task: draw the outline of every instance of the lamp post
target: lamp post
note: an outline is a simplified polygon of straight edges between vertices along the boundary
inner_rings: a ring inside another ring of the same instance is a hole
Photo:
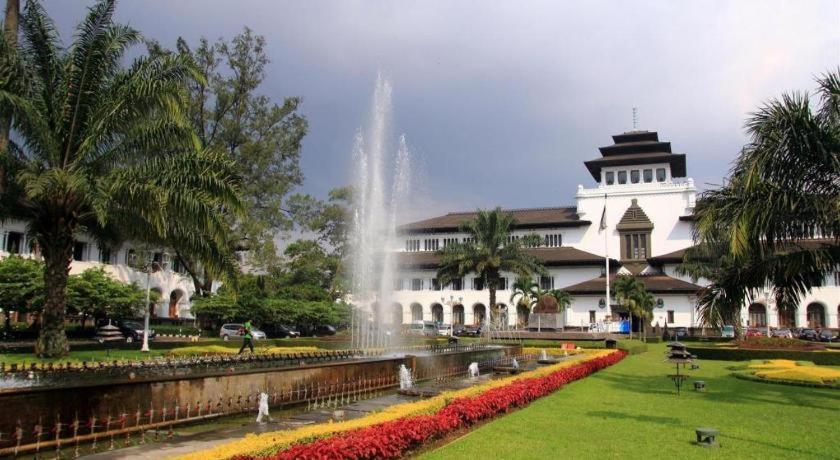
[[[169,255],[167,252],[162,252],[160,261],[155,261],[151,253],[146,255],[150,258],[143,265],[146,270],[146,297],[144,307],[144,325],[141,352],[150,352],[148,340],[150,324],[150,307],[151,275],[156,266],[158,270],[165,270],[168,265]],[[137,257],[133,254],[132,259],[136,262]]]

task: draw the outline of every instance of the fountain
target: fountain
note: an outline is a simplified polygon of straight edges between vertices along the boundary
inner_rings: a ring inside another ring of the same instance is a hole
[[[400,390],[407,390],[412,388],[413,384],[413,378],[410,370],[403,364],[400,364],[398,374],[399,374]]]
[[[407,397],[430,397],[440,390],[417,382],[434,382],[451,377],[453,369],[462,369],[468,362],[470,378],[479,377],[479,363],[496,363],[521,352],[521,345],[444,345],[437,343],[398,347],[403,317],[383,313],[392,311],[394,278],[396,270],[397,222],[403,222],[410,185],[409,153],[404,135],[391,142],[388,135],[391,112],[391,85],[381,77],[377,80],[369,128],[358,133],[355,142],[355,186],[350,245],[352,285],[347,301],[354,306],[350,321],[351,349],[238,356],[212,356],[132,362],[83,362],[80,366],[44,364],[0,366],[0,405],[6,409],[0,415],[0,458],[68,443],[92,443],[90,450],[95,451],[97,437],[136,434],[142,442],[147,432],[157,435],[164,429],[245,413],[259,409],[258,420],[270,419],[268,408],[334,409],[353,400],[367,399],[397,388]],[[43,439],[44,420],[56,420],[50,424],[56,433],[54,441]],[[242,395],[241,388],[264,388]],[[80,426],[90,427],[90,433],[78,431]],[[76,420],[66,418],[75,413]]]
[[[393,255],[398,246],[396,231],[397,220],[401,220],[410,187],[410,166],[408,150],[404,135],[400,135],[393,159],[388,153],[394,150],[388,144],[390,129],[392,88],[389,82],[380,75],[377,80],[373,98],[373,107],[368,130],[357,134],[354,147],[355,171],[355,191],[351,239],[352,265],[353,269],[352,276],[351,302],[354,306],[351,322],[351,347],[357,349],[385,348],[395,346],[394,342],[399,336],[401,325],[394,320],[394,315],[382,314],[392,306],[395,265]],[[388,178],[385,173],[390,162],[394,168],[390,190],[386,185]]]
[[[513,367],[515,369],[520,369],[520,366],[516,358],[513,358],[511,362],[511,367]]]
[[[469,365],[468,369],[468,373],[470,378],[474,379],[479,377],[479,366],[477,362],[473,362]]]
[[[255,422],[263,423],[264,418],[271,422],[271,416],[270,418],[269,411],[268,394],[264,392],[259,394],[259,399],[258,414]]]
[[[560,361],[557,358],[549,357],[545,349],[542,349],[537,360],[538,364],[555,364]],[[567,352],[565,350],[564,352],[564,356],[567,356]]]

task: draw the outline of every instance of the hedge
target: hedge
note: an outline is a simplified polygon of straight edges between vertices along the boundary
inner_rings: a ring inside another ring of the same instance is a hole
[[[765,360],[776,359],[786,359],[794,361],[809,361],[819,365],[831,365],[836,366],[840,365],[840,352],[834,351],[811,351],[768,349],[747,349],[700,347],[687,347],[687,351],[701,359],[732,361]]]
[[[631,355],[643,353],[648,350],[647,344],[644,342],[636,340],[617,340],[617,346],[619,349],[627,351]]]

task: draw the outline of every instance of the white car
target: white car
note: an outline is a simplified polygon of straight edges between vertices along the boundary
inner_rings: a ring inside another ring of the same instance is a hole
[[[227,341],[232,337],[239,337],[242,335],[241,330],[244,324],[238,323],[229,323],[223,325],[220,330],[220,336],[223,340]],[[251,333],[254,340],[262,340],[267,338],[266,334],[262,331],[255,328],[251,328]]]

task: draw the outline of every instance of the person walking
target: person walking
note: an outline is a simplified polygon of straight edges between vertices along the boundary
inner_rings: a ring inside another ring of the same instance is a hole
[[[252,326],[250,320],[247,320],[244,324],[240,330],[241,334],[243,338],[243,342],[241,347],[238,354],[241,354],[245,350],[246,346],[249,347],[252,354],[254,353],[253,339],[252,332]]]

